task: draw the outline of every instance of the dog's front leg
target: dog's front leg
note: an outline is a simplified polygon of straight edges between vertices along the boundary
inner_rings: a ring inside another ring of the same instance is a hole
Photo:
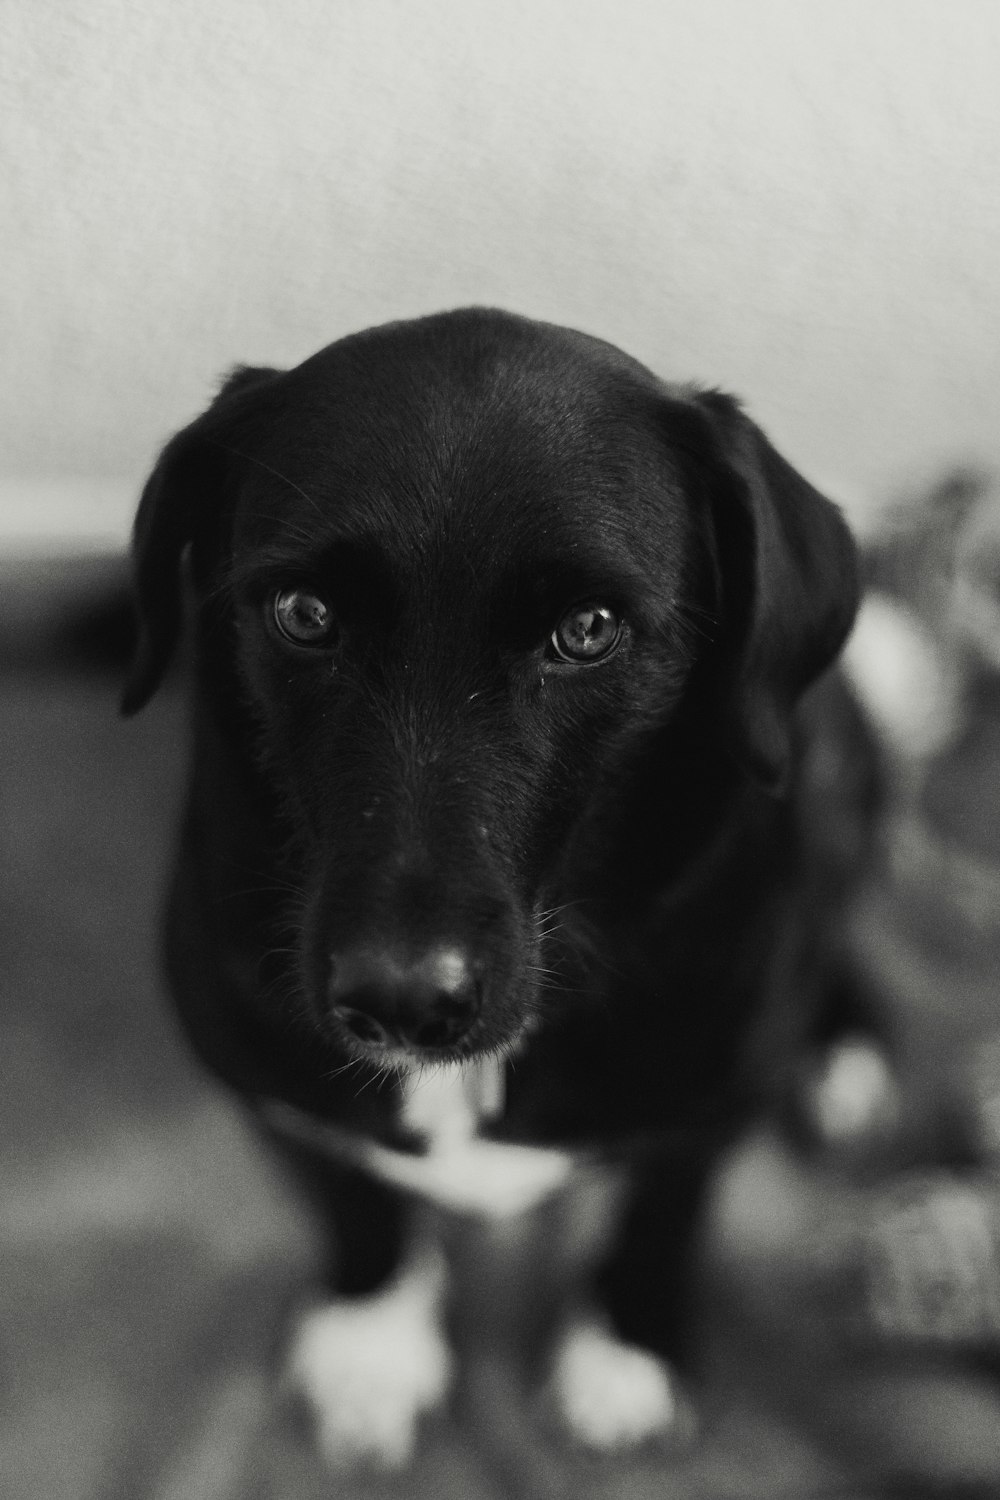
[[[567,1321],[556,1343],[550,1375],[542,1396],[547,1408],[553,1412],[560,1427],[580,1446],[597,1454],[626,1451],[651,1442],[678,1442],[686,1439],[691,1423],[689,1409],[679,1393],[677,1380],[666,1362],[650,1351],[622,1340],[614,1331],[608,1319],[592,1306],[583,1306]]]
[[[569,1261],[582,1260],[575,1268],[589,1273],[579,1290],[589,1293],[568,1307],[552,1345],[548,1374],[542,1393],[544,1405],[575,1444],[597,1454],[628,1451],[651,1442],[675,1444],[690,1437],[692,1422],[690,1407],[681,1394],[678,1379],[668,1362],[650,1350],[622,1337],[598,1301],[598,1268],[622,1233],[629,1193],[625,1178],[582,1177],[574,1195],[567,1199],[566,1235]]]
[[[451,1271],[450,1330],[466,1371],[504,1365],[511,1373],[511,1389],[522,1383],[535,1418],[575,1445],[596,1453],[622,1452],[652,1441],[673,1443],[690,1434],[690,1416],[671,1368],[653,1353],[621,1339],[596,1300],[596,1272],[616,1239],[630,1186],[625,1174],[611,1168],[580,1164],[560,1188],[519,1213],[503,1216],[478,1215],[452,1222],[449,1243]],[[493,1396],[495,1380],[466,1380],[463,1395],[477,1407],[467,1413],[482,1435],[502,1420]]]
[[[343,1468],[361,1463],[386,1470],[405,1467],[414,1456],[421,1419],[444,1402],[451,1379],[451,1355],[442,1332],[441,1309],[446,1278],[443,1254],[423,1223],[415,1225],[400,1267],[387,1284],[369,1294],[338,1297],[304,1314],[294,1332],[285,1373],[293,1394],[306,1405],[323,1458],[333,1468]]]
[[[267,1140],[302,1188],[329,1254],[324,1278],[328,1295],[301,1313],[291,1333],[283,1366],[286,1395],[305,1415],[327,1465],[340,1470],[361,1464],[378,1469],[404,1468],[415,1451],[421,1419],[444,1400],[451,1377],[451,1356],[443,1331],[441,1308],[446,1277],[444,1259],[430,1215],[364,1169],[336,1160],[329,1141],[353,1143],[356,1153],[368,1150],[363,1137],[329,1132],[300,1114],[271,1106],[256,1115]]]

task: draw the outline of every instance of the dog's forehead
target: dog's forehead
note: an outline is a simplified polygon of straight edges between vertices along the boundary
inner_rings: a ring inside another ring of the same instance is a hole
[[[490,558],[562,552],[585,543],[636,552],[669,550],[684,522],[683,488],[662,417],[662,389],[648,372],[608,345],[547,326],[480,315],[469,324],[430,319],[342,341],[325,349],[261,394],[257,415],[240,442],[248,459],[238,531],[250,544],[295,536],[321,547],[344,539],[414,557],[456,549]]]

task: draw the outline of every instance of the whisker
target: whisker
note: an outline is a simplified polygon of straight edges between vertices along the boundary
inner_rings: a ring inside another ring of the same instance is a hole
[[[286,484],[311,506],[322,516],[323,512],[317,501],[288,476],[254,455],[245,452],[217,439],[210,439],[213,445],[230,454],[252,464]]]
[[[356,1058],[352,1058],[336,1068],[323,1073],[324,1081],[332,1081],[340,1077],[347,1072],[352,1070],[356,1071],[360,1065],[360,1059]]]

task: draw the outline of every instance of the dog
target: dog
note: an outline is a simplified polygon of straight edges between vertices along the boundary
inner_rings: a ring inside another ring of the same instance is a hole
[[[176,649],[190,593],[195,656],[192,772],[167,915],[167,973],[194,1049],[278,1137],[332,1233],[335,1304],[302,1331],[290,1362],[317,1411],[328,1456],[406,1460],[421,1412],[441,1400],[448,1384],[448,1350],[429,1309],[442,1290],[439,1253],[407,1250],[413,1200],[524,1216],[558,1200],[577,1163],[589,1183],[589,1314],[553,1301],[542,1337],[557,1347],[565,1420],[596,1447],[642,1438],[671,1422],[671,1362],[683,1358],[688,1260],[701,1189],[715,1154],[830,997],[837,912],[864,845],[869,790],[854,712],[830,672],[858,607],[855,549],[842,515],[780,456],[735,400],[718,391],[666,384],[614,346],[575,331],[475,308],[387,325],[341,339],[290,371],[238,368],[205,413],[168,442],[143,492],[133,535],[138,639],[122,707],[135,713],[156,690]],[[493,1168],[517,1161],[509,1200]],[[627,1366],[624,1402],[607,1394]],[[594,1395],[609,1358],[616,1377]]]

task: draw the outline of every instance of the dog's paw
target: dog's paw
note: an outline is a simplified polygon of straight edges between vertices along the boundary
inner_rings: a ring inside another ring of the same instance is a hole
[[[361,1465],[386,1470],[403,1469],[414,1456],[421,1419],[444,1401],[451,1378],[451,1355],[437,1322],[437,1303],[409,1275],[381,1295],[333,1302],[305,1315],[296,1330],[286,1369],[289,1388],[306,1406],[323,1459],[330,1467],[340,1469]]]
[[[554,1413],[559,1424],[576,1443],[593,1452],[619,1452],[654,1441],[677,1441],[688,1436],[690,1421],[687,1408],[679,1396],[676,1381],[665,1364],[652,1353],[621,1341],[596,1319],[582,1319],[569,1325],[560,1341],[545,1394],[545,1403]]]

